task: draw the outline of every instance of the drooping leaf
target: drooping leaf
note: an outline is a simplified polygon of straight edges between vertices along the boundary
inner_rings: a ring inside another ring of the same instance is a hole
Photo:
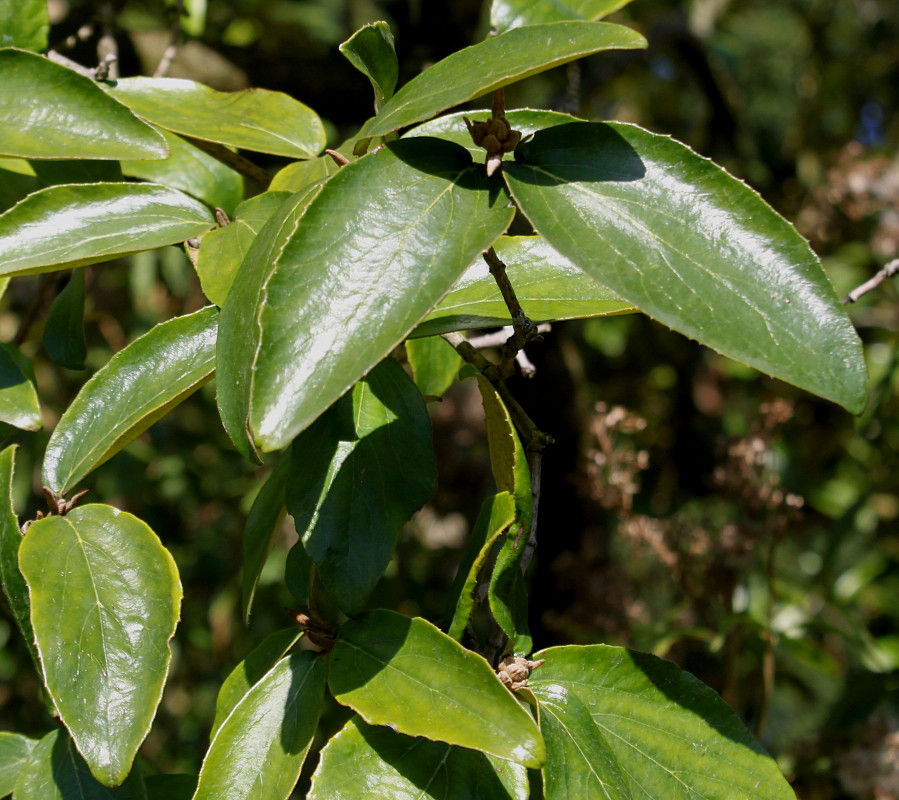
[[[49,516],[31,524],[19,550],[19,565],[30,590],[32,620],[46,686],[58,712],[95,778],[107,786],[115,786],[127,779],[137,750],[148,732],[161,696],[171,656],[169,645],[179,615],[181,588],[174,560],[151,529],[138,518],[106,505],[94,504],[76,508],[64,516]]]
[[[478,587],[479,576],[487,561],[496,541],[515,522],[515,499],[510,492],[503,492],[486,499],[481,508],[478,517],[472,530],[450,594],[448,635],[460,642],[474,608],[476,591]]]
[[[243,179],[239,174],[208,154],[173,133],[162,131],[170,152],[168,158],[153,161],[143,160],[123,160],[121,167],[125,175],[178,189],[204,202],[209,206],[221,208],[228,214],[232,214],[243,198]]]
[[[503,236],[495,242],[494,248],[498,256],[506,265],[506,271],[526,314],[536,323],[635,312],[634,306],[620,299],[611,291],[586,275],[556,251],[541,236]],[[444,298],[413,331],[413,336],[428,336],[450,331],[511,325],[513,321],[494,279],[483,259],[477,259]]]
[[[353,717],[322,751],[320,764],[313,777],[309,800],[334,800],[339,797],[357,800],[528,800],[527,770],[514,762],[488,758],[484,753],[422,738],[414,738],[395,732],[388,727],[368,725],[358,717]]]
[[[389,563],[402,525],[436,491],[436,469],[429,418],[420,393],[396,360],[386,359],[295,440],[291,449],[292,468],[286,484],[287,508],[293,517],[306,554],[317,565],[319,578],[342,610],[349,614],[359,610]]]
[[[220,410],[228,432],[241,449],[248,452],[247,421],[261,450],[281,449],[405,338],[472,261],[506,229],[514,213],[494,181],[486,179],[462,149],[436,140],[417,139],[390,143],[380,151],[344,167],[325,184],[296,229],[285,228],[267,254],[270,262],[244,260],[224,309],[218,357]]]
[[[222,685],[216,701],[216,712],[211,735],[213,736],[232,711],[244,697],[288,652],[304,633],[297,627],[277,631],[269,635],[240,662],[228,676]]]
[[[596,20],[606,16],[628,4],[632,0],[493,0],[491,11],[491,28],[499,33],[518,27],[563,20],[580,19]]]
[[[380,110],[388,99],[393,95],[398,77],[398,62],[394,47],[394,39],[388,23],[381,21],[377,21],[359,29],[347,40],[340,45],[340,52],[361,72],[370,80],[375,94],[375,111]]]
[[[438,337],[427,337],[406,341],[406,354],[413,371],[414,380],[420,391],[426,397],[440,397],[446,392],[455,380],[463,363],[462,358],[449,343]]]
[[[87,350],[84,328],[84,310],[85,294],[84,273],[83,269],[76,269],[72,273],[65,285],[54,300],[47,315],[43,337],[43,344],[52,362],[69,369],[78,370],[84,369]]]
[[[300,651],[283,658],[247,693],[217,730],[203,763],[194,800],[286,800],[294,788],[317,726],[324,694],[326,660],[309,651]]]
[[[249,618],[258,581],[274,542],[274,538],[280,529],[286,513],[285,502],[285,490],[287,478],[290,473],[290,454],[284,454],[259,491],[248,514],[243,534],[242,587],[242,611],[245,624],[249,624]]]
[[[410,619],[391,611],[376,609],[348,622],[342,627],[330,656],[329,686],[336,699],[352,708],[371,724],[389,725],[399,732],[479,750],[533,768],[541,767],[544,757],[544,745],[534,720],[519,704],[480,655],[467,650],[425,620],[418,618]]]
[[[574,123],[545,130],[518,149],[515,162],[505,164],[504,176],[519,206],[549,243],[589,275],[659,321],[724,354],[860,413],[867,401],[867,379],[858,337],[809,244],[753,191],[710,162],[671,139],[625,124]]]
[[[219,307],[223,306],[237,271],[262,227],[291,195],[282,191],[268,191],[247,200],[239,205],[235,216],[227,226],[210,231],[202,238],[196,269],[205,295]]]
[[[14,346],[0,343],[0,421],[24,430],[35,431],[43,427],[39,403],[34,383],[34,372],[30,362]]]
[[[64,730],[54,730],[42,738],[33,748],[29,759],[21,770],[14,791],[14,800],[146,800],[146,794],[139,767],[135,766],[121,785],[111,788],[100,783],[91,773],[72,740]]]
[[[211,306],[197,312],[159,324],[118,353],[86,383],[61,418],[48,443],[43,466],[43,483],[59,494],[66,494],[87,474],[121,449],[209,379],[213,375],[218,312]]]
[[[168,154],[165,142],[160,133],[139,119],[126,107],[112,98],[92,80],[36,54],[12,48],[0,50],[0,85],[4,86],[0,98],[0,154],[39,159],[78,158],[112,160],[128,158],[163,158]]]
[[[296,158],[311,158],[321,152],[326,142],[323,124],[317,114],[302,103],[283,93],[254,88],[237,92],[220,92],[199,83],[186,79],[136,77],[117,81],[108,91],[139,116],[160,127],[182,135],[244,149]]]
[[[198,779],[196,775],[182,774],[158,774],[145,777],[144,781],[146,790],[147,800],[191,800],[196,789]]]
[[[530,675],[530,687],[547,710],[550,716],[555,716],[583,746],[598,754],[611,752],[627,780],[625,797],[703,798],[748,797],[760,800],[792,800],[796,797],[772,760],[718,695],[672,663],[648,654],[605,645],[555,647],[539,652],[533,658],[546,658],[546,663]],[[587,785],[580,781],[591,781],[581,760],[562,762],[548,755],[545,770],[546,786]],[[592,729],[578,709],[574,711],[563,692],[574,696],[592,717]],[[604,781],[613,781],[605,754],[599,762],[591,758],[595,767],[602,767]],[[547,800],[565,795],[547,793]]]
[[[205,233],[214,224],[210,212],[199,202],[176,190],[151,184],[96,183],[53,186],[34,193],[0,216],[0,275],[24,275],[75,267],[108,260],[128,254],[182,241]]]
[[[27,737],[14,733],[4,731],[0,733],[0,797],[5,797],[12,792],[19,776],[37,742]]]
[[[46,51],[49,26],[48,6],[45,0],[0,0],[0,47],[16,47],[36,52]]]
[[[527,77],[591,54],[611,49],[633,49],[646,47],[646,41],[639,33],[619,25],[579,21],[567,21],[516,29],[456,52],[426,70],[401,88],[384,106],[378,115],[367,122],[360,135],[366,137],[380,136],[431,117],[442,111],[486,94]]]

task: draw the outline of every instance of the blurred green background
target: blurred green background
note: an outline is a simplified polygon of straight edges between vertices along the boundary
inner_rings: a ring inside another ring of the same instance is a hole
[[[513,379],[512,387],[536,421],[558,441],[545,459],[539,552],[531,582],[535,645],[602,642],[624,644],[672,658],[723,694],[779,761],[801,798],[895,799],[899,794],[899,297],[889,282],[848,309],[864,340],[872,380],[870,405],[860,419],[715,354],[639,315],[559,324],[529,354],[539,370],[534,380]],[[610,18],[639,29],[651,43],[646,52],[605,53],[507,89],[507,104],[569,111],[588,119],[623,119],[678,138],[743,178],[810,238],[841,296],[899,254],[899,6],[892,0],[638,0]],[[229,671],[263,635],[286,625],[290,597],[280,582],[287,549],[295,538],[288,523],[264,573],[250,628],[239,621],[240,536],[247,511],[269,466],[256,470],[235,453],[216,418],[213,382],[92,475],[90,499],[112,503],[145,519],[173,551],[186,593],[170,682],[143,755],[153,772],[196,771],[205,749],[218,686]],[[364,23],[385,18],[395,31],[402,83],[436,60],[487,35],[489,3],[462,0],[189,0],[171,76],[195,78],[223,90],[256,86],[288,92],[320,112],[336,145],[373,113],[370,86],[340,55],[336,46]],[[466,533],[491,483],[479,400],[469,380],[432,407],[442,488],[402,535],[396,557],[371,603],[438,620]],[[54,368],[40,349],[41,316],[22,348],[35,359],[48,430],[92,370],[152,325],[205,303],[184,253],[169,248],[87,269],[89,368],[84,374]],[[172,4],[51,0],[51,45],[93,67],[104,23],[118,41],[121,75],[152,73],[172,33]],[[50,727],[24,647],[7,613],[0,620],[0,727],[38,736]],[[38,468],[48,433],[12,435],[20,448],[16,493],[23,519],[39,508]],[[0,337],[10,342],[41,293],[52,296],[52,281],[37,277],[14,281],[0,302]],[[326,718],[323,736],[339,726],[343,714],[335,707]],[[269,170],[283,162],[253,155]]]

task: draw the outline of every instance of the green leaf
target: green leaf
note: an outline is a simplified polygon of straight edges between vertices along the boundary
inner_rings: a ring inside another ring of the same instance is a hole
[[[37,743],[36,741],[18,734],[2,731],[0,735],[0,797],[4,797],[10,794],[13,790],[20,773],[27,762],[33,749]]]
[[[147,795],[147,800],[191,800],[196,789],[198,779],[196,775],[180,774],[160,774],[148,776],[144,779]]]
[[[541,236],[503,236],[493,245],[497,254],[507,267],[506,272],[527,315],[535,322],[542,322],[630,313],[636,310],[633,305],[622,300],[607,288],[597,283],[556,251]],[[513,321],[494,279],[484,261],[479,258],[457,282],[453,288],[413,332],[413,336],[429,336],[450,331],[511,325]]]
[[[624,797],[697,798],[751,797],[755,800],[794,800],[794,795],[776,765],[717,694],[672,663],[648,654],[605,645],[555,647],[537,653],[534,658],[546,658],[546,663],[530,675],[530,687],[552,715],[557,713],[581,745],[600,752],[611,750],[622,772],[629,776]],[[584,780],[583,762],[563,763],[547,755],[547,786]],[[580,712],[565,707],[559,688],[576,697],[592,717],[593,729],[586,725]],[[610,783],[615,777],[604,772],[602,777]],[[568,768],[575,770],[571,775],[563,774]],[[547,799],[564,796],[547,794]]]
[[[205,235],[201,241],[196,269],[205,295],[219,307],[223,306],[237,271],[262,227],[278,210],[291,195],[282,191],[268,191],[247,200],[237,207],[235,218],[228,225],[214,230]]]
[[[22,769],[14,790],[14,800],[146,800],[146,795],[139,768],[135,766],[122,785],[112,788],[108,788],[96,780],[70,738],[63,730],[56,730],[44,736],[34,747],[30,758]]]
[[[357,69],[370,79],[375,95],[375,112],[379,111],[387,100],[393,95],[398,77],[398,62],[394,47],[394,39],[388,23],[381,21],[377,21],[361,28],[339,46],[339,50],[350,62]]]
[[[105,261],[128,254],[182,241],[204,234],[213,224],[210,212],[199,202],[176,190],[150,184],[97,183],[54,186],[35,192],[0,216],[0,275],[24,275],[51,271]]]
[[[574,123],[545,130],[518,149],[515,163],[507,163],[502,172],[521,209],[550,244],[595,279],[664,324],[728,356],[833,401],[858,414],[867,403],[867,379],[858,336],[808,243],[752,190],[682,144],[627,124]]]
[[[431,117],[442,111],[473,99],[535,74],[603,50],[644,48],[647,42],[639,33],[619,25],[578,21],[567,21],[516,29],[456,52],[429,68],[405,85],[386,103],[377,116],[367,122],[360,134],[365,137],[380,136]]]
[[[224,164],[178,136],[167,131],[162,131],[170,152],[169,156],[162,160],[126,160],[120,165],[125,175],[181,190],[211,206],[222,209],[230,215],[242,200],[244,190],[242,177]]]
[[[243,534],[242,587],[242,611],[245,624],[248,624],[254,597],[258,581],[286,514],[285,501],[285,488],[291,465],[289,454],[284,454],[259,491],[248,514]]]
[[[65,184],[101,182],[122,182],[123,174],[119,162],[115,161],[88,159],[56,160],[41,160],[35,159],[31,164],[36,175],[44,187]]]
[[[2,49],[0,53],[0,84],[5,88],[0,95],[0,154],[28,158],[71,159],[76,158],[114,160],[129,158],[163,158],[168,154],[165,142],[160,133],[139,119],[127,108],[112,98],[93,80],[35,54],[15,49]]]
[[[218,359],[220,374],[219,404],[227,431],[245,453],[247,420],[262,450],[281,449],[406,337],[481,251],[489,247],[510,223],[514,212],[494,180],[488,180],[462,149],[437,140],[416,139],[391,143],[376,153],[348,165],[325,184],[296,229],[285,228],[267,254],[267,261],[245,259],[224,309]]]
[[[312,159],[293,162],[276,173],[269,187],[270,191],[282,191],[295,192],[308,187],[316,183],[323,182],[338,171],[339,167],[330,156],[325,155]]]
[[[83,269],[77,269],[72,272],[63,288],[54,300],[47,315],[43,337],[43,343],[48,355],[53,362],[68,369],[79,370],[84,369],[87,350],[84,328],[84,310],[85,294],[84,273]]]
[[[340,608],[349,614],[359,610],[388,565],[401,527],[436,491],[436,464],[432,447],[430,421],[420,393],[398,363],[388,358],[376,367],[324,415],[298,437],[291,448],[292,469],[287,481],[287,505],[308,556],[318,567],[317,574]]]
[[[237,92],[220,92],[194,81],[182,79],[137,77],[119,80],[109,90],[110,94],[132,109],[137,115],[162,128],[186,136],[249,150],[296,158],[311,158],[323,150],[326,140],[323,124],[317,114],[302,103],[283,93],[254,88]]]
[[[483,657],[467,650],[422,618],[410,619],[391,611],[375,610],[350,621],[342,627],[330,656],[329,686],[336,699],[352,708],[371,724],[389,725],[399,732],[479,750],[533,768],[541,767],[544,759],[544,743],[534,720],[503,685]]]
[[[30,590],[32,622],[48,691],[61,718],[97,780],[107,786],[117,786],[127,778],[138,748],[147,734],[161,696],[171,656],[169,645],[179,616],[181,588],[175,563],[154,532],[140,519],[109,506],[95,504],[76,508],[64,516],[49,516],[31,524],[20,547],[19,564]]]
[[[451,602],[447,610],[451,613],[448,635],[457,641],[461,640],[474,608],[480,575],[498,538],[514,523],[516,514],[515,499],[510,492],[503,492],[486,499],[482,505],[478,517],[472,530],[450,594]]]
[[[35,431],[43,427],[39,403],[34,383],[33,369],[29,361],[14,346],[0,343],[0,421],[24,430]]]
[[[48,443],[43,466],[43,483],[59,494],[66,494],[86,475],[117,452],[213,376],[218,313],[212,306],[197,312],[161,323],[120,351],[86,383],[61,418]]]
[[[213,736],[227,717],[250,690],[281,660],[304,633],[297,626],[270,634],[240,662],[228,676],[222,685],[216,701],[216,711],[212,731]]]
[[[326,660],[309,651],[300,651],[282,659],[247,693],[217,730],[203,763],[194,800],[286,800],[294,788],[317,726],[324,693]]]
[[[491,11],[491,27],[499,33],[518,27],[563,20],[580,19],[595,20],[606,16],[628,4],[632,0],[493,0]]]
[[[0,212],[9,209],[29,194],[41,188],[40,181],[32,174],[24,174],[5,169],[1,169],[0,174]],[[9,160],[1,159],[0,164]]]
[[[0,47],[16,47],[37,52],[46,51],[49,28],[48,6],[46,0],[0,0]]]
[[[355,800],[528,800],[527,770],[513,762],[490,759],[486,754],[477,751],[399,734],[387,727],[371,726],[354,716],[323,750],[319,766],[313,777],[309,800],[332,800],[346,797]]]
[[[412,369],[415,382],[424,397],[440,397],[446,392],[455,380],[463,363],[462,358],[448,342],[438,337],[428,337],[407,341],[405,346],[407,358]]]

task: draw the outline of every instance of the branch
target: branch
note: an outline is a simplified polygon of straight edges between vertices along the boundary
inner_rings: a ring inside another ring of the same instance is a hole
[[[494,333],[485,334],[467,339],[474,348],[480,349],[503,346],[514,332],[512,326],[504,326],[501,330]],[[531,379],[536,373],[536,368],[528,358],[524,350],[517,352],[515,359],[523,376]],[[552,328],[551,323],[542,323],[537,326],[537,334],[548,333]]]
[[[171,21],[169,41],[158,64],[156,69],[153,74],[153,77],[165,77],[167,76],[182,40],[181,17],[187,15],[183,0],[176,0],[175,5],[168,9],[172,17]]]
[[[118,61],[118,46],[115,35],[116,27],[115,11],[112,2],[105,2],[98,8],[98,15],[101,21],[102,33],[97,45],[97,52],[99,64],[95,73],[96,78],[102,80],[115,80],[119,78]]]
[[[843,300],[843,304],[847,304],[856,302],[863,296],[876,288],[887,279],[899,274],[899,259],[895,259],[889,262],[870,279],[852,290]]]
[[[239,173],[253,180],[265,189],[269,188],[272,178],[266,171],[253,162],[221,144],[184,136],[185,140],[197,147]]]

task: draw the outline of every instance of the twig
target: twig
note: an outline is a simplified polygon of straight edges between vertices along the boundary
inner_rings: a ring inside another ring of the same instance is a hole
[[[82,75],[91,79],[95,79],[96,75],[95,70],[85,67],[55,50],[47,50],[46,56],[49,60],[66,67]]]
[[[843,304],[847,304],[856,302],[863,296],[876,288],[887,279],[899,274],[899,259],[895,259],[889,262],[870,279],[852,290],[843,300]]]
[[[98,13],[101,23],[102,33],[97,45],[97,52],[99,64],[94,74],[97,79],[106,79],[115,80],[119,78],[118,59],[118,45],[116,39],[116,26],[115,11],[112,2],[104,2],[99,6]]]
[[[184,137],[187,141],[236,171],[253,180],[265,189],[269,188],[272,178],[266,171],[250,160],[230,150],[222,144],[189,137]]]
[[[175,5],[168,10],[172,17],[169,41],[152,77],[167,77],[173,61],[182,42],[182,36],[181,17],[187,15],[183,0],[176,0]]]
[[[766,725],[772,696],[774,688],[775,670],[774,645],[774,635],[772,628],[773,607],[776,599],[775,578],[776,574],[775,565],[776,552],[778,543],[776,538],[772,538],[769,545],[766,569],[766,579],[768,594],[768,599],[766,615],[766,627],[763,633],[762,677],[758,716],[755,727],[756,738],[760,739]]]
[[[474,347],[478,349],[482,349],[494,347],[501,347],[513,332],[512,326],[504,326],[501,330],[491,333],[470,337],[467,341]],[[540,323],[537,327],[537,331],[541,334],[546,333],[552,330],[552,323]]]

